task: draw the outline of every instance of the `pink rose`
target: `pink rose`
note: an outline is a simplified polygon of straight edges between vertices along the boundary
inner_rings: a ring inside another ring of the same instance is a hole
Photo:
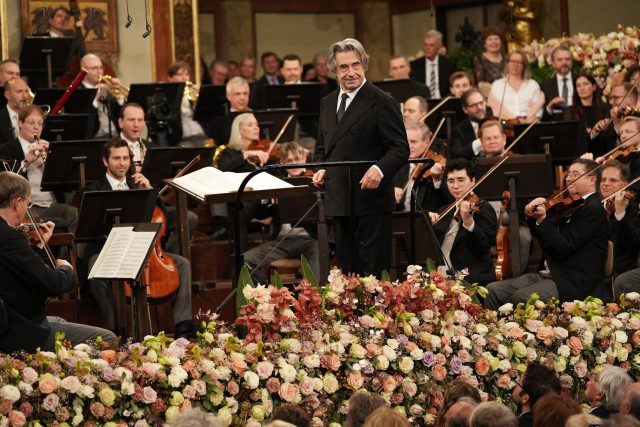
[[[447,374],[447,371],[445,367],[441,365],[437,364],[432,367],[432,374],[434,378],[438,381],[443,381]]]
[[[267,361],[260,361],[262,362],[258,362],[256,369],[258,375],[261,379],[265,379],[271,376],[273,372],[274,366],[271,362]]]
[[[56,391],[58,387],[57,382],[52,378],[47,377],[42,380],[39,384],[39,390],[44,394],[48,394],[52,393]]]
[[[293,384],[286,382],[282,384],[280,388],[278,393],[281,398],[285,401],[288,402],[292,402],[295,398],[297,393],[297,389],[296,388]]]
[[[339,356],[333,353],[329,355],[327,355],[322,357],[321,360],[324,366],[325,366],[330,370],[335,372],[336,371],[340,368],[340,364],[341,364]]]
[[[370,343],[368,344],[367,344],[365,348],[366,348],[368,356],[371,357],[377,356],[382,354],[382,348],[378,345],[374,343]]]
[[[524,331],[519,327],[514,327],[516,328],[512,328],[509,332],[509,336],[518,340],[520,340],[522,339],[524,335]]]
[[[158,369],[158,366],[154,364],[148,362],[144,362],[141,367],[142,372],[147,376],[151,378],[154,378]]]
[[[413,397],[417,392],[417,386],[415,382],[411,381],[404,381],[402,384],[402,391],[410,397]]]
[[[38,378],[38,374],[34,369],[30,367],[26,367],[22,372],[22,378],[24,382],[31,385],[36,382]]]
[[[234,360],[231,365],[231,369],[237,374],[241,375],[242,374],[248,369],[247,364],[244,360]]]
[[[76,376],[70,376],[63,378],[61,382],[61,387],[66,390],[70,392],[75,394],[78,390],[80,388],[81,384],[79,380]]]
[[[157,394],[155,390],[151,387],[147,386],[143,388],[143,398],[142,400],[144,403],[151,404],[155,402],[157,398]]]
[[[364,381],[364,379],[361,373],[356,371],[351,371],[347,377],[347,383],[351,389],[356,390],[362,388]]]
[[[275,393],[279,391],[280,387],[280,383],[278,379],[276,378],[269,378],[266,383],[266,387],[269,392],[271,393]]]
[[[16,410],[12,410],[9,415],[9,424],[13,427],[22,427],[26,422],[26,415],[21,412]]]
[[[53,393],[52,393],[50,394],[49,394],[43,399],[42,406],[45,410],[50,411],[55,411],[59,404],[59,398],[57,394]]]
[[[397,383],[394,378],[389,376],[383,379],[382,384],[383,390],[386,392],[390,392],[394,390],[397,386]]]
[[[496,385],[500,388],[507,389],[511,381],[509,374],[502,374],[498,379]]]
[[[182,393],[187,399],[194,399],[196,396],[196,390],[194,386],[192,385],[186,385],[183,390]]]
[[[555,333],[553,329],[554,328],[543,326],[537,329],[536,337],[546,345],[549,346],[551,345],[555,336]]]
[[[227,389],[230,394],[232,395],[236,395],[240,390],[240,388],[236,381],[230,381],[227,385]]]
[[[489,363],[487,359],[483,357],[481,357],[476,361],[475,365],[475,369],[478,374],[479,375],[484,376],[488,373],[489,369]]]
[[[301,393],[307,396],[313,393],[314,393],[314,381],[312,378],[308,377],[301,382],[300,389]],[[347,378],[347,382],[349,382],[349,378]]]

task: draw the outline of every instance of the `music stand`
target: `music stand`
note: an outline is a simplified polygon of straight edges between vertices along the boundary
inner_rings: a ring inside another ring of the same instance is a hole
[[[506,161],[491,175],[474,190],[482,199],[491,200],[502,200],[502,192],[509,189],[510,195],[510,203],[508,211],[509,217],[509,228],[511,236],[511,255],[512,271],[521,271],[520,265],[519,216],[517,204],[518,199],[532,199],[536,197],[546,197],[554,191],[553,170],[551,166],[551,158],[543,153],[534,155],[524,155],[512,156]],[[497,162],[499,158],[478,159],[477,175],[481,176]]]
[[[446,138],[450,141],[451,131],[452,128],[467,118],[467,116],[462,109],[461,99],[457,98],[450,98],[435,112],[425,119],[425,124],[434,132],[443,116],[446,117],[446,126],[442,127],[440,132],[437,136],[441,138]],[[442,101],[439,99],[428,99],[427,102],[429,111]]]
[[[75,238],[76,242],[86,242],[106,239],[113,225],[124,222],[133,223],[147,223],[151,221],[158,191],[150,189],[135,189],[123,191],[88,191],[83,193],[82,200],[79,211],[79,215]]]
[[[417,95],[414,90],[414,85],[411,79],[393,79],[391,80],[386,80],[373,82],[373,84],[394,98],[398,103],[403,103],[409,98],[415,95]]]
[[[204,85],[200,87],[197,103],[194,110],[194,120],[199,121],[204,121],[211,120],[215,117],[224,116],[228,114],[230,108],[226,96],[226,85]]]
[[[57,38],[47,37],[25,37],[22,46],[20,54],[20,61],[21,73],[29,78],[30,83],[33,87],[37,87],[36,80],[44,75],[47,77],[47,84],[50,89],[53,85],[53,78],[63,74],[69,68],[71,60],[71,54],[74,37],[61,37]]]
[[[285,84],[275,85],[265,85],[266,103],[267,109],[278,108],[297,108],[299,112],[299,116],[310,115],[319,115],[320,109],[320,101],[324,88],[324,84],[320,83],[312,83],[304,82],[306,83],[283,85]]]
[[[104,175],[105,171],[102,161],[101,149],[106,140],[80,140],[78,141],[55,141],[50,143],[43,173],[41,187],[43,191],[69,191],[81,189],[89,182],[97,181]]]
[[[60,114],[56,115],[51,115],[47,116],[42,133],[42,138],[51,142],[56,141],[84,140],[91,139],[93,135],[92,129],[89,125],[90,118],[89,114]]]
[[[81,113],[90,114],[96,109],[92,106],[98,89],[78,88],[71,95],[64,107],[64,113]],[[66,89],[50,88],[39,88],[36,92],[33,104],[38,105],[48,105],[51,107],[55,106],[59,100],[66,91]]]
[[[259,124],[261,131],[260,137],[265,139],[272,140],[276,137],[292,113],[294,116],[292,122],[288,125],[279,141],[280,142],[289,142],[295,139],[296,119],[297,110],[293,109],[274,109],[272,110],[268,110],[254,111],[253,113]]]
[[[200,147],[196,148],[176,147],[153,147],[148,150],[143,163],[141,172],[150,182],[153,187],[160,188],[164,186],[163,180],[173,178],[181,169],[198,155],[200,155],[200,161],[189,171],[192,172],[206,166],[210,166],[213,153],[213,147]]]
[[[392,242],[392,269],[396,271],[396,278],[401,280],[402,272],[406,271],[406,267],[414,262],[411,258],[411,249],[413,245],[411,227],[411,212],[392,212],[392,229],[393,233]],[[433,237],[429,238],[421,233],[416,235],[415,244],[415,261],[420,265],[426,265],[427,259],[431,259],[438,266],[446,265],[441,250],[431,224],[429,221],[424,221],[424,217],[416,212],[414,215],[414,221],[422,223],[428,232],[424,233]]]
[[[564,121],[560,122],[544,122],[535,124],[522,138],[514,147],[512,151],[522,154],[536,154],[545,153],[545,145],[549,145],[549,150],[554,165],[559,164],[567,164],[577,158],[588,150],[584,140],[578,137],[578,121]],[[514,137],[516,138],[529,126],[524,124],[514,125]]]

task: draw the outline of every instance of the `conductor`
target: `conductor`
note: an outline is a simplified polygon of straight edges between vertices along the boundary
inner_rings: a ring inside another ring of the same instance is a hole
[[[318,162],[370,160],[377,162],[372,166],[356,166],[351,171],[344,167],[330,167],[316,171],[313,177],[314,185],[326,188],[325,215],[334,217],[336,249],[343,273],[378,274],[390,267],[391,249],[390,244],[392,235],[391,216],[395,203],[392,179],[395,174],[409,159],[409,148],[400,110],[394,99],[367,81],[365,77],[369,59],[361,43],[349,38],[331,45],[328,64],[331,71],[335,73],[340,87],[322,99],[319,123],[319,134],[314,157]]]

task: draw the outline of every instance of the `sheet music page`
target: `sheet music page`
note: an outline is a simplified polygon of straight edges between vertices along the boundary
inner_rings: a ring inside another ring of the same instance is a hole
[[[220,194],[237,191],[241,183],[249,173],[245,173],[223,172],[213,167],[205,167],[189,174],[174,179],[173,182],[177,185],[202,198],[208,195]],[[253,177],[247,185],[247,192],[249,189],[258,190],[269,190],[293,187],[292,185],[268,173],[262,173]]]
[[[133,227],[113,227],[102,250],[99,255],[89,275],[89,279],[93,278],[116,279],[129,279],[134,280],[139,272],[146,255],[155,235],[155,232],[135,232]]]

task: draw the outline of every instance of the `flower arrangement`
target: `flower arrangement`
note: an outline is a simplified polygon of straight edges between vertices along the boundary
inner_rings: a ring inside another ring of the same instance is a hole
[[[552,50],[563,43],[570,48],[573,58],[575,71],[582,69],[593,75],[607,94],[615,77],[630,67],[638,64],[638,53],[640,49],[640,31],[636,26],[624,27],[620,26],[617,31],[608,33],[597,37],[592,34],[579,33],[571,37],[566,36],[533,42],[523,49],[526,54],[531,65],[532,77],[539,82],[551,77],[553,72],[550,55]]]
[[[0,425],[118,426],[123,425],[145,426],[159,424],[186,408],[197,407],[216,414],[225,425],[259,427],[282,402],[296,402],[313,416],[313,424],[340,426],[347,410],[347,400],[354,391],[362,389],[378,392],[396,409],[405,413],[414,425],[433,425],[446,386],[453,380],[462,380],[479,387],[485,397],[489,394],[509,404],[511,391],[528,361],[539,360],[559,372],[564,387],[575,394],[583,389],[588,373],[607,363],[619,364],[633,376],[640,376],[640,294],[630,294],[618,304],[603,305],[597,298],[560,305],[555,301],[543,303],[534,294],[526,304],[514,308],[507,304],[497,312],[485,310],[474,301],[487,290],[478,286],[464,287],[461,282],[410,265],[405,281],[392,283],[385,279],[348,277],[333,269],[323,287],[304,279],[296,288],[296,295],[277,284],[267,286],[247,284],[240,290],[245,301],[235,325],[207,319],[196,342],[165,337],[163,333],[114,349],[100,343],[70,347],[60,338],[55,351],[32,354],[0,355]]]

